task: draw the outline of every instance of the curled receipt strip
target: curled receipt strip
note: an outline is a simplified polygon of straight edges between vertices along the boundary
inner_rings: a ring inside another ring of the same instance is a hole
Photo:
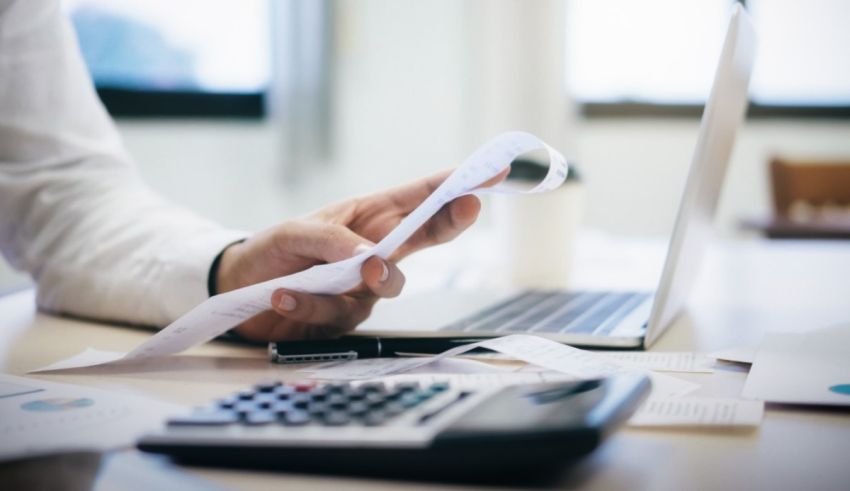
[[[360,267],[365,260],[374,255],[387,258],[448,202],[463,195],[485,193],[538,193],[558,188],[566,178],[568,169],[564,156],[530,133],[514,131],[501,134],[476,150],[430,195],[377,244],[370,249],[348,259],[332,263],[314,266],[306,270],[214,296],[194,308],[125,355],[94,360],[82,358],[63,362],[43,369],[47,370],[77,368],[110,363],[127,362],[175,354],[213,339],[251,317],[271,308],[271,294],[281,288],[316,294],[339,294],[354,288],[361,283]],[[500,186],[480,188],[482,184],[498,175],[520,155],[541,149],[548,153],[549,165],[547,174],[539,184],[527,191],[508,190]]]

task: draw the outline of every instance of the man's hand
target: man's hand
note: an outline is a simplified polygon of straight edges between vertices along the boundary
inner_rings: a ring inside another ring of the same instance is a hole
[[[217,279],[219,293],[297,272],[318,264],[334,262],[348,258],[379,241],[430,194],[451,173],[447,171],[410,184],[364,197],[350,199],[324,208],[306,217],[285,222],[226,249],[221,259]],[[259,340],[313,339],[339,336],[351,330],[368,317],[377,299],[398,296],[404,284],[404,276],[394,263],[418,249],[452,240],[474,222],[480,212],[480,202],[476,196],[462,196],[447,204],[424,225],[386,261],[378,257],[371,257],[362,265],[361,274],[363,281],[360,286],[341,295],[315,295],[285,290],[276,290],[271,299],[273,308],[246,321],[236,328],[237,333],[249,339]],[[484,185],[496,184],[506,176],[506,171]]]

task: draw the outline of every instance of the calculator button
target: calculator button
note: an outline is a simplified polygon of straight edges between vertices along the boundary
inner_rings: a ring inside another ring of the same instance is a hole
[[[237,393],[237,397],[242,400],[251,400],[254,396],[254,391],[250,390],[243,390]]]
[[[217,406],[222,409],[233,409],[239,400],[238,398],[234,397],[226,397],[228,398],[221,399],[216,402]]]
[[[346,408],[349,404],[349,398],[344,396],[340,394],[331,394],[327,399],[326,403],[331,407],[335,409],[341,409]]]
[[[215,426],[226,425],[238,422],[238,419],[236,415],[228,411],[199,411],[187,416],[168,419],[168,426]]]
[[[269,407],[273,403],[278,401],[277,397],[273,394],[267,393],[261,393],[254,397],[253,402],[261,407]]]
[[[244,421],[246,425],[263,425],[278,421],[275,414],[269,411],[257,411],[247,415]]]
[[[351,388],[349,384],[341,383],[330,383],[325,385],[325,389],[330,393],[344,393],[349,392]]]
[[[296,392],[309,392],[313,390],[315,386],[315,382],[301,382],[297,383],[293,386]]]
[[[284,424],[291,426],[298,426],[307,424],[312,420],[309,414],[303,411],[288,411],[284,416],[282,420]]]
[[[386,392],[386,388],[384,384],[379,382],[368,382],[370,383],[365,383],[359,386],[360,390],[366,393],[382,393]]]
[[[364,399],[365,403],[372,407],[380,407],[386,402],[386,398],[382,395],[377,393],[368,393]]]
[[[413,393],[406,393],[400,398],[398,402],[402,407],[407,408],[411,408],[419,404],[423,399],[419,397],[419,394]]]
[[[315,402],[309,404],[307,408],[307,412],[314,417],[321,417],[328,412],[329,408],[325,403],[319,402]]]
[[[386,422],[387,418],[386,414],[382,411],[373,411],[366,414],[363,418],[363,424],[367,426],[378,426],[383,424]]]
[[[271,405],[270,409],[268,410],[275,414],[279,417],[289,411],[293,410],[293,407],[291,403],[282,401],[280,401]]]
[[[256,384],[254,388],[257,392],[272,392],[277,386],[281,385],[280,382],[261,382],[263,383]]]
[[[365,399],[367,392],[359,389],[355,389],[348,394],[348,398],[353,401],[357,401]]]
[[[429,388],[430,391],[435,393],[447,391],[449,387],[449,384],[444,382],[439,382],[431,385]]]
[[[306,394],[299,394],[294,395],[290,400],[294,407],[301,409],[305,409],[311,401],[311,398]]]
[[[249,401],[241,401],[234,406],[233,411],[236,414],[243,417],[257,410],[257,406],[253,402]]]
[[[340,426],[349,424],[351,420],[350,416],[346,412],[340,411],[330,411],[324,416],[323,421],[324,424],[330,426]]]
[[[322,402],[326,400],[328,395],[323,392],[318,392],[320,393],[311,393],[310,395],[312,400],[318,402]]]
[[[407,409],[403,405],[397,402],[390,402],[384,406],[384,410],[388,416],[395,416],[405,411]]]
[[[399,392],[405,392],[414,391],[419,389],[419,384],[415,382],[403,382],[395,385],[394,389]]]
[[[369,409],[365,403],[359,401],[355,401],[350,403],[348,407],[348,411],[350,415],[357,416],[361,416],[367,413]]]
[[[422,402],[427,400],[431,398],[435,395],[435,393],[429,390],[422,390],[424,391],[420,391],[415,394],[418,399]]]
[[[280,399],[286,399],[296,392],[294,387],[286,385],[281,385],[274,388],[272,393]]]

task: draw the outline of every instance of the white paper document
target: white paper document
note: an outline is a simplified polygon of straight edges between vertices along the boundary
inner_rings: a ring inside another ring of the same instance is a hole
[[[392,384],[406,382],[414,382],[425,386],[440,382],[447,382],[460,390],[469,389],[495,388],[513,385],[520,385],[550,382],[575,381],[577,377],[572,376],[561,373],[548,371],[546,372],[503,372],[481,373],[406,373],[386,376],[374,380],[379,380],[385,383]]]
[[[378,243],[369,250],[343,261],[315,266],[303,271],[214,296],[201,304],[119,359],[125,360],[165,356],[181,352],[193,346],[209,341],[251,317],[271,308],[270,301],[273,292],[281,288],[317,294],[339,294],[356,287],[361,282],[360,267],[365,260],[372,256],[387,258],[448,202],[463,195],[478,193],[503,193],[520,194],[544,192],[559,187],[566,178],[568,167],[563,156],[544,142],[531,134],[515,131],[501,134],[476,150],[429,196]],[[549,158],[547,174],[538,185],[527,191],[506,188],[501,186],[480,189],[481,185],[506,169],[516,157],[535,150],[544,150]],[[119,360],[108,360],[67,368],[78,368],[94,364],[113,363]]]
[[[615,359],[623,363],[650,370],[671,372],[690,373],[710,373],[714,371],[712,367],[713,359],[703,354],[688,352],[648,352],[624,351],[622,352],[598,352],[601,354]]]
[[[736,346],[709,353],[710,357],[721,361],[745,364],[752,364],[756,356],[757,348],[753,348],[745,346]]]
[[[633,366],[620,363],[614,359],[559,343],[542,337],[522,334],[516,334],[503,337],[490,339],[453,348],[433,357],[399,358],[377,358],[335,363],[321,367],[310,368],[310,376],[314,378],[333,380],[351,380],[376,378],[398,373],[407,372],[445,358],[462,354],[476,348],[481,347],[493,350],[546,369],[578,379],[594,378],[615,374],[642,370]],[[697,384],[659,373],[651,373],[654,394],[658,396],[681,396],[698,388]]]
[[[0,461],[58,452],[86,450],[100,451],[132,445],[141,434],[157,427],[166,416],[186,411],[184,406],[165,403],[128,394],[106,391],[85,387],[0,374],[0,382],[4,395],[0,397]]]
[[[487,348],[536,365],[563,373],[586,378],[615,373],[623,370],[622,366],[613,361],[592,353],[555,342],[538,336],[517,334],[498,338],[489,339],[456,347],[433,357],[391,358],[383,358],[367,359],[336,363],[310,370],[313,378],[334,379],[362,379],[378,377],[395,373],[406,372],[444,358],[459,355],[479,347]]]
[[[30,371],[29,373],[36,373],[63,370],[100,365],[115,362],[125,357],[125,352],[102,351],[89,347],[83,351],[71,357],[38,369]]]
[[[831,405],[850,406],[850,326],[800,333],[767,333],[751,367],[742,395],[747,398],[779,403]]]
[[[646,427],[748,427],[760,425],[764,411],[764,404],[759,401],[752,401],[722,398],[660,398],[650,397],[628,422],[629,426]]]

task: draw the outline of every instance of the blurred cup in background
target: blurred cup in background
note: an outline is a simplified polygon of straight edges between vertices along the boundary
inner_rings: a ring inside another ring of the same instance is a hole
[[[510,284],[517,287],[539,289],[561,289],[569,286],[576,239],[581,219],[583,190],[579,178],[571,162],[567,181],[557,189],[544,193],[524,195],[494,195],[494,221],[505,260],[505,273]],[[529,189],[542,181],[548,169],[546,165],[530,159],[516,159],[513,164],[505,185],[517,189]]]

